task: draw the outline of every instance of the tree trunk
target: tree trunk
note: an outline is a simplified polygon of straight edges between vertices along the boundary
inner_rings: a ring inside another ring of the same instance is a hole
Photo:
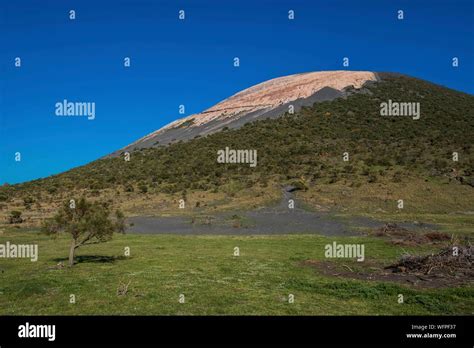
[[[69,265],[71,268],[74,264],[75,253],[76,245],[76,241],[73,239],[71,244],[69,256]]]

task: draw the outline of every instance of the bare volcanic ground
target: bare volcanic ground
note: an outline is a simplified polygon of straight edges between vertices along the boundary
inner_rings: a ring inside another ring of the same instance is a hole
[[[298,74],[276,78],[256,85],[242,91],[220,102],[207,110],[177,120],[159,129],[116,152],[112,156],[128,151],[145,148],[167,145],[174,142],[190,140],[198,136],[205,136],[216,132],[226,127],[230,129],[238,128],[249,122],[271,118],[277,118],[290,111],[290,105],[294,112],[298,112],[303,106],[311,106],[317,102],[327,101],[347,96],[355,91],[364,93],[366,84],[375,82],[380,79],[376,73],[365,71],[323,71]]]
[[[289,234],[316,234],[328,236],[351,236],[358,235],[361,228],[368,229],[382,228],[385,223],[363,217],[340,218],[325,212],[311,212],[298,207],[298,202],[293,210],[287,208],[289,198],[295,200],[292,193],[284,191],[281,203],[276,206],[251,211],[229,212],[197,217],[163,217],[141,216],[132,217],[127,220],[129,225],[127,233],[160,234],[196,235],[266,235]],[[426,224],[422,225],[410,223],[399,224],[400,227],[416,230],[435,229],[435,226]]]

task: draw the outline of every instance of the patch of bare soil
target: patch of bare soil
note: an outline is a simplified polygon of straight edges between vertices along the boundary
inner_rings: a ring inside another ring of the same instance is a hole
[[[474,271],[473,267],[474,255],[474,248],[470,246],[463,247],[459,246],[456,254],[451,246],[443,249],[438,253],[423,256],[411,255],[403,255],[397,263],[385,267],[379,264],[366,262],[360,265],[346,265],[339,262],[327,261],[307,260],[303,262],[303,266],[310,266],[315,268],[319,272],[325,275],[353,279],[375,281],[386,281],[412,285],[418,287],[426,288],[453,287],[474,282]]]
[[[375,230],[373,233],[374,236],[385,238],[389,240],[389,242],[395,245],[408,246],[413,246],[425,244],[439,244],[444,243],[449,241],[453,238],[444,232],[434,231],[422,232],[409,230],[398,225],[394,223],[388,223],[383,226]]]

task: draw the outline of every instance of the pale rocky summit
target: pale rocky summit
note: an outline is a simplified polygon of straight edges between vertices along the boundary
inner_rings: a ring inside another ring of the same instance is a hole
[[[191,115],[175,121],[156,131],[138,140],[116,153],[138,149],[169,144],[181,140],[187,140],[213,133],[226,127],[231,128],[237,128],[248,122],[260,119],[279,117],[289,110],[291,104],[296,112],[303,106],[310,106],[316,102],[328,100],[346,96],[351,91],[364,89],[364,84],[380,80],[375,72],[364,71],[320,71],[291,75],[266,81],[244,90],[224,100],[212,107],[200,113]]]

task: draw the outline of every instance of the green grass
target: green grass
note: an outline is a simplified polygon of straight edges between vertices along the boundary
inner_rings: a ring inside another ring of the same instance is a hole
[[[39,243],[39,262],[22,259],[0,259],[0,315],[7,315],[115,314],[148,315],[382,315],[423,315],[474,314],[474,290],[472,286],[438,289],[418,289],[393,283],[351,280],[320,275],[314,268],[300,265],[303,260],[324,260],[324,245],[333,241],[365,244],[366,261],[388,264],[398,258],[404,250],[378,239],[363,237],[328,238],[314,235],[262,236],[224,236],[116,235],[112,241],[79,249],[78,257],[90,256],[109,257],[111,262],[81,262],[70,268],[55,269],[55,265],[67,256],[69,241],[65,236],[55,240],[39,233],[9,230],[0,236],[0,243]],[[121,281],[130,284],[127,295],[119,296],[115,293]],[[397,304],[397,294],[404,294],[405,304]],[[125,247],[131,247],[131,257],[123,257]],[[76,304],[69,304],[70,293],[76,295]],[[233,257],[234,247],[240,247],[240,257]],[[179,304],[178,298],[180,294],[185,294],[185,304]],[[294,304],[288,303],[288,294],[295,294]],[[414,252],[427,251],[426,246],[419,249],[403,249]],[[355,265],[355,261],[343,260],[347,265]]]

